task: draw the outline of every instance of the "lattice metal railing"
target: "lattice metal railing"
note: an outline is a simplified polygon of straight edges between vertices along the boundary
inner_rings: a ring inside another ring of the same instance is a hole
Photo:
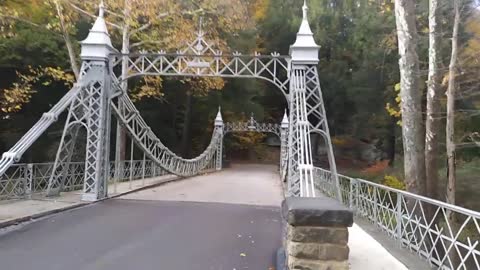
[[[428,261],[431,266],[440,269],[480,269],[480,249],[479,245],[480,237],[480,213],[460,207],[367,181],[339,175],[342,198],[342,202],[353,210],[357,216],[365,218],[397,241],[400,245]],[[316,167],[314,171],[316,188],[328,196],[336,197],[336,187],[331,172]]]
[[[13,164],[0,178],[0,200],[18,199],[22,199],[34,194],[43,193],[47,190],[48,184],[54,165],[52,161],[51,163]],[[122,182],[166,175],[169,174],[159,166],[150,160],[135,160],[131,161],[122,161],[118,167],[120,171],[118,182]],[[66,180],[64,185],[62,191],[82,190],[84,181],[85,167],[85,162],[71,162],[66,173]],[[113,183],[115,174],[115,166],[114,162],[110,162],[110,171],[109,182]]]
[[[17,198],[26,196],[29,189],[28,185],[27,164],[16,165],[10,166],[0,178],[0,200],[4,199]]]
[[[28,181],[31,182],[32,190],[31,188],[30,193],[36,193],[43,192],[47,189],[49,180],[55,163],[51,163],[45,163],[27,164],[27,168],[30,165],[32,174]],[[84,163],[80,162],[71,162],[66,172],[65,177],[65,184],[62,191],[69,191],[81,189],[83,187],[84,173]]]

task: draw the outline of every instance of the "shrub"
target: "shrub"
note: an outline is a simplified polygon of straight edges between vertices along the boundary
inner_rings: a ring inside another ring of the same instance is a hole
[[[405,190],[406,188],[405,183],[396,177],[392,175],[385,175],[382,184],[383,184],[389,187],[401,190]]]

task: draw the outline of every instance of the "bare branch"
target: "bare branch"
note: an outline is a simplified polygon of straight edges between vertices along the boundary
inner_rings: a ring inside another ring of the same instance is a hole
[[[480,142],[472,142],[470,143],[462,143],[456,144],[456,148],[458,149],[462,149],[471,148],[480,147]]]
[[[130,35],[133,35],[139,32],[141,32],[149,28],[153,24],[152,22],[148,22],[148,23],[143,25],[140,27],[136,29],[131,31]],[[157,16],[156,19],[160,19],[171,15],[174,13],[168,12],[164,12],[166,13],[162,13]]]
[[[105,10],[105,12],[111,15],[120,19],[123,19],[124,17],[124,16],[108,9],[107,7]]]
[[[77,64],[72,42],[69,34],[66,27],[62,9],[62,7],[58,1],[58,0],[54,1],[54,2],[59,20],[60,20],[60,25],[62,33],[68,53],[71,67],[75,77],[75,79],[79,79],[79,69]]]
[[[162,44],[162,42],[160,41],[142,41],[135,43],[131,44],[130,48],[132,49],[143,45],[146,44]]]
[[[93,18],[97,18],[97,16],[90,13],[84,10],[72,3],[69,3],[70,6],[79,12],[85,15]],[[107,24],[113,27],[121,30],[122,28],[122,27],[116,24],[106,21],[106,25]]]
[[[459,148],[465,148],[480,147],[480,133],[478,132],[474,132],[463,136],[461,140],[462,141],[468,140],[467,142],[463,142],[455,145]]]
[[[59,33],[47,28],[46,27],[35,23],[24,19],[19,17],[14,16],[2,15],[4,14],[0,15],[0,18],[4,18],[12,20],[15,20],[41,29],[46,30],[54,34],[58,37],[63,38],[63,37],[64,36]]]
[[[157,20],[163,18],[176,14],[189,15],[197,14],[198,13],[206,11],[202,8],[199,8],[199,9],[191,11],[173,12],[168,12],[160,13],[156,18]],[[130,35],[134,35],[135,34],[143,31],[147,29],[153,25],[153,22],[149,22],[134,30],[132,30]]]
[[[27,24],[33,26],[38,27],[42,27],[42,28],[44,27],[40,25],[30,21],[24,19],[19,17],[14,16],[10,16],[1,14],[0,17],[2,17],[8,19],[19,21]]]

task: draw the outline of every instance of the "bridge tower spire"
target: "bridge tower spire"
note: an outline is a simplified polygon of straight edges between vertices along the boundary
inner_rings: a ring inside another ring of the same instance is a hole
[[[305,0],[302,8],[303,14],[302,22],[299,29],[295,43],[290,47],[291,67],[289,76],[290,78],[289,107],[290,105],[288,144],[288,183],[291,196],[299,196],[310,197],[315,196],[314,178],[313,171],[313,161],[311,137],[311,133],[320,134],[325,141],[327,149],[330,168],[338,186],[336,167],[328,126],[320,84],[317,67],[319,60],[318,55],[320,47],[316,44],[308,19],[308,7]]]
[[[288,117],[286,109],[282,120],[280,126],[280,141],[281,145],[280,154],[280,169],[281,179],[284,180],[286,176],[286,172],[288,160],[288,140],[289,122]]]
[[[303,14],[302,22],[299,29],[295,43],[290,47],[290,55],[293,61],[300,63],[315,65],[319,63],[318,55],[320,47],[316,43],[313,36],[313,32],[311,30],[308,19],[308,7],[305,0],[302,8]]]
[[[214,133],[218,132],[221,134],[221,138],[218,143],[217,145],[215,163],[215,169],[218,171],[222,169],[223,155],[223,145],[224,127],[224,123],[221,112],[221,108],[220,106],[216,117],[214,123],[215,130]]]
[[[283,118],[281,123],[281,127],[284,128],[288,128],[289,124],[288,116],[287,115],[287,111],[285,110]]]
[[[104,198],[107,194],[107,178],[109,174],[110,120],[111,119],[110,102],[111,86],[110,71],[108,67],[109,55],[116,51],[112,45],[104,17],[105,13],[103,1],[100,2],[98,16],[86,39],[81,42],[81,53],[82,65],[80,75],[78,80],[81,90],[71,104],[61,141],[57,153],[53,170],[49,181],[47,194],[52,195],[58,195],[65,183],[65,178],[68,171],[74,150],[78,132],[82,126],[86,129],[85,173],[82,200],[93,201]]]

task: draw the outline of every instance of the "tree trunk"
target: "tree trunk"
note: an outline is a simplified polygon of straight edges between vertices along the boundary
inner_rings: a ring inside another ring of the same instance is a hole
[[[460,19],[459,0],[454,0],[455,17],[453,30],[452,43],[452,50],[449,71],[449,79],[447,93],[447,118],[446,139],[447,155],[448,169],[447,173],[448,177],[447,194],[447,202],[451,204],[455,204],[456,200],[455,196],[456,188],[455,143],[454,141],[455,127],[455,108],[456,74],[458,50],[458,35]]]
[[[399,64],[401,79],[401,94],[402,125],[403,139],[405,180],[408,191],[418,194],[425,194],[425,144],[422,114],[422,94],[419,88],[419,62],[417,52],[417,43],[418,39],[416,25],[415,0],[395,0],[395,12],[397,28],[399,54],[400,56]]]
[[[438,33],[439,13],[439,2],[442,0],[429,0],[429,70],[428,79],[427,102],[426,130],[425,143],[425,155],[426,177],[426,193],[429,198],[438,198],[438,160],[442,119],[440,118],[441,114],[441,105],[440,100],[441,90],[441,73],[439,65],[440,49],[440,42]]]
[[[130,38],[129,34],[130,30],[129,22],[130,12],[130,0],[125,0],[124,5],[124,19],[122,31],[122,54],[127,55],[129,52],[130,42]],[[116,161],[119,162],[125,160],[126,154],[126,145],[127,141],[126,130],[117,121],[116,135],[117,133],[116,142]],[[128,56],[124,56],[122,59],[122,72],[121,79],[122,77],[121,87],[125,94],[128,94],[128,82],[126,79],[128,71]],[[119,109],[122,110],[121,105]]]
[[[186,95],[186,108],[184,116],[184,120],[182,134],[182,141],[181,145],[182,153],[183,157],[187,157],[190,153],[190,136],[192,109],[192,102],[193,96],[192,98],[193,93],[189,90],[187,90]]]
[[[447,159],[448,166],[447,171],[448,182],[447,184],[446,199],[447,203],[454,204],[456,203],[456,167],[455,144],[454,138],[455,132],[455,102],[457,62],[458,50],[458,36],[460,20],[460,13],[459,0],[454,0],[454,8],[455,16],[453,29],[451,58],[449,68],[449,79],[447,93],[447,112],[446,137]],[[447,216],[448,222],[452,231],[452,238],[457,234],[458,226],[456,221],[455,212],[451,211],[447,211]],[[450,268],[457,269],[460,259],[454,248],[449,254],[450,260],[452,264]]]
[[[66,45],[69,57],[71,67],[76,79],[78,79],[79,75],[79,68],[77,62],[76,56],[70,36],[67,31],[64,18],[62,9],[58,1],[59,0],[55,1],[54,1],[57,13],[60,23],[62,34],[63,37]]]

